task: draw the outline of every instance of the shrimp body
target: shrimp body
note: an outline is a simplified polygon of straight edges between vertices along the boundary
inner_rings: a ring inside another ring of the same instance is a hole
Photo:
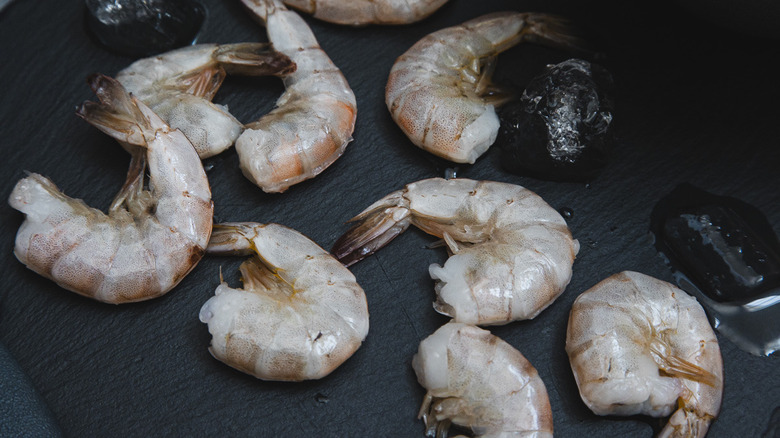
[[[566,348],[582,399],[595,414],[602,415],[627,415],[642,414],[659,417],[673,414],[659,437],[704,437],[710,423],[719,414],[723,387],[723,366],[718,342],[701,306],[694,298],[668,283],[640,273],[625,271],[607,278],[579,296],[572,306],[567,331]]]
[[[392,25],[397,25],[413,23],[421,20],[429,16],[449,0],[284,0],[285,4],[308,14],[312,14],[315,18],[331,23],[355,26],[363,26],[371,24]]]
[[[425,36],[397,59],[391,70],[386,87],[386,104],[394,120],[415,145],[433,154],[458,163],[474,163],[495,141],[500,126],[495,106],[506,100],[505,93],[494,94],[490,82],[496,56],[501,52],[523,41],[536,41],[548,44],[570,47],[575,46],[576,40],[568,35],[562,19],[551,15],[532,13],[503,12],[485,15],[455,26],[440,30]]]
[[[475,437],[553,437],[552,411],[545,386],[532,364],[514,347],[487,331],[467,324],[449,322],[420,343],[419,350],[411,362],[419,382],[428,391],[419,413],[426,425],[428,436],[445,437],[449,422],[472,429]]]
[[[315,243],[295,230],[277,224],[230,223],[216,225],[207,252],[219,254],[255,254],[240,267],[244,289],[233,289],[223,282],[216,290],[216,295],[205,303],[200,312],[200,320],[207,324],[212,337],[210,350],[212,355],[230,366],[265,380],[297,381],[323,378],[345,361],[358,349],[368,332],[368,312],[365,294],[349,270]]]
[[[266,192],[283,192],[292,185],[317,175],[342,155],[347,145],[351,141],[356,119],[356,102],[355,97],[344,76],[320,47],[310,28],[298,14],[288,10],[279,2],[272,0],[241,0],[265,26],[269,39],[276,49],[290,57],[297,65],[296,71],[284,77],[285,92],[276,103],[276,108],[255,122],[246,125],[246,129],[235,142],[243,174]]]
[[[150,299],[168,292],[196,265],[204,253],[212,227],[213,206],[208,182],[200,160],[192,145],[180,131],[171,129],[144,104],[128,95],[117,82],[100,76],[90,79],[102,104],[85,103],[77,113],[89,122],[119,139],[133,156],[126,183],[115,199],[108,214],[88,206],[83,201],[66,197],[49,179],[37,174],[31,174],[17,183],[9,198],[9,204],[27,216],[17,232],[14,251],[17,258],[31,270],[54,281],[63,288],[108,303],[121,303]],[[143,189],[145,167],[149,169],[151,190]]]
[[[436,283],[437,299],[433,308],[459,322],[474,324],[503,324],[516,320],[533,318],[556,299],[563,291],[571,279],[573,261],[579,249],[579,243],[573,239],[564,219],[538,195],[520,186],[500,182],[434,178],[408,184],[404,189],[391,193],[369,207],[352,220],[358,222],[336,242],[332,251],[343,262],[351,264],[373,253],[412,225],[444,240],[451,254],[443,267],[433,263],[428,271]]]
[[[210,157],[230,148],[243,130],[243,124],[229,113],[227,107],[215,104],[211,101],[228,73],[258,76],[263,75],[282,75],[294,70],[295,66],[287,56],[275,51],[266,43],[238,43],[229,45],[203,44],[189,46],[137,61],[119,72],[116,79],[129,91],[149,106],[174,129],[180,129],[190,139],[201,158]]]

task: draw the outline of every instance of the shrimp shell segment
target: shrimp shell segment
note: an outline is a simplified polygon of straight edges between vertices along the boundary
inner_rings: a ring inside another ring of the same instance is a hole
[[[297,381],[322,378],[346,361],[360,346],[368,333],[369,317],[365,294],[349,270],[311,240],[294,230],[277,224],[228,223],[215,225],[208,252],[215,254],[255,254],[240,267],[244,289],[233,289],[223,282],[216,290],[216,294],[201,307],[200,320],[208,325],[209,332],[213,335],[210,351],[214,357],[235,368],[264,380]]]
[[[315,18],[331,23],[354,26],[363,26],[371,24],[392,25],[399,25],[413,23],[424,19],[444,5],[449,0],[283,0],[286,5],[311,15]]]
[[[553,422],[551,408],[546,388],[533,365],[514,347],[487,331],[471,325],[451,322],[446,324],[420,343],[418,353],[414,356],[412,364],[419,382],[427,391],[419,416],[425,421],[428,436],[445,437],[449,423],[471,428],[475,437],[502,437],[506,436],[553,437]]]
[[[567,330],[566,349],[582,400],[597,415],[629,415],[640,414],[661,417],[673,414],[659,437],[704,437],[710,423],[719,414],[723,388],[723,364],[717,339],[700,304],[690,295],[668,283],[640,273],[625,271],[607,278],[579,296],[572,306]]]

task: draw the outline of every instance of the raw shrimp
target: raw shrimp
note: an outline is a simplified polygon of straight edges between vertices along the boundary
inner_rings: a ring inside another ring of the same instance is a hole
[[[413,23],[428,17],[449,0],[284,0],[285,4],[308,14],[312,14],[315,18],[332,23],[355,26],[362,26],[371,24],[396,25]]]
[[[317,175],[339,158],[351,140],[356,118],[356,99],[344,76],[319,46],[315,37],[305,22],[297,13],[287,10],[281,2],[272,0],[242,0],[260,22],[265,25],[269,39],[276,49],[290,57],[297,65],[297,71],[284,77],[285,92],[276,103],[276,108],[255,122],[249,124],[235,143],[243,174],[266,192],[283,192],[292,185]]]
[[[434,307],[438,312],[452,317],[455,321],[473,324],[503,324],[516,320],[533,318],[555,300],[564,290],[571,278],[573,261],[579,249],[579,243],[573,239],[564,219],[538,195],[520,186],[499,182],[433,178],[409,184],[403,189],[389,194],[369,207],[353,219],[358,222],[335,243],[332,252],[348,266],[376,251],[406,229],[410,224],[444,240],[451,255],[444,265],[432,264],[428,270],[434,280],[437,297]]]
[[[641,414],[662,417],[674,412],[659,437],[704,437],[710,423],[719,414],[723,388],[723,366],[718,342],[701,306],[694,298],[668,283],[640,273],[625,271],[607,278],[579,296],[572,306],[567,331],[566,348],[582,399],[595,414],[602,415],[628,415]]]
[[[244,289],[233,289],[223,282],[216,290],[216,294],[201,307],[200,320],[208,325],[209,331],[213,336],[210,351],[218,359],[235,368],[265,380],[297,381],[323,378],[348,359],[359,347],[367,335],[369,318],[365,294],[349,270],[315,243],[295,230],[276,224],[228,223],[216,225],[207,251],[211,254],[255,254],[240,267]]]
[[[427,431],[427,436],[446,437],[450,423],[471,428],[475,437],[505,437],[512,436],[535,437],[553,437],[552,412],[546,388],[537,371],[521,353],[509,344],[485,330],[466,324],[449,322],[420,343],[419,349],[412,362],[419,382],[427,391],[419,416],[423,418]]]
[[[49,179],[37,174],[31,174],[17,183],[9,198],[9,205],[27,215],[16,236],[15,256],[30,269],[52,280],[65,289],[108,303],[119,303],[145,300],[159,296],[169,291],[193,269],[204,253],[212,228],[213,207],[209,185],[201,162],[191,143],[180,131],[171,129],[143,103],[126,93],[118,82],[108,77],[95,75],[90,78],[90,83],[101,103],[87,102],[78,109],[78,115],[120,141],[131,154],[132,159],[125,184],[112,203],[108,215],[62,193]],[[144,171],[148,165],[151,190],[144,190]]]
[[[210,157],[230,148],[243,130],[243,126],[224,106],[213,104],[211,101],[228,73],[254,76],[287,74],[295,70],[295,64],[285,55],[275,51],[269,43],[238,43],[225,45],[209,44],[193,45],[137,61],[118,73],[116,79],[130,92],[149,106],[173,128],[179,129],[190,139],[201,158]]]
[[[458,163],[472,163],[492,145],[498,133],[499,122],[494,108],[508,99],[506,92],[498,92],[490,83],[496,57],[499,53],[521,42],[530,41],[565,47],[577,48],[579,44],[561,18],[545,14],[504,12],[485,15],[456,26],[439,30],[424,37],[398,58],[391,69],[386,88],[386,104],[394,120],[414,144],[431,153]]]

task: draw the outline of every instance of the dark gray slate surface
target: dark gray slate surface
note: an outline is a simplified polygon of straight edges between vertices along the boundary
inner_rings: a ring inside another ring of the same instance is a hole
[[[280,195],[265,195],[240,174],[235,151],[207,160],[218,220],[277,222],[295,228],[327,248],[348,228],[344,222],[375,200],[411,181],[441,175],[448,165],[414,148],[391,120],[384,104],[383,89],[392,61],[425,34],[488,12],[508,9],[558,12],[585,26],[617,84],[616,143],[613,160],[602,175],[590,184],[556,183],[509,174],[499,168],[498,151],[491,151],[472,166],[460,166],[458,176],[518,183],[537,192],[556,208],[572,208],[571,229],[582,245],[567,292],[536,319],[491,329],[519,349],[538,369],[549,390],[557,436],[651,436],[661,420],[596,417],[580,401],[563,347],[568,310],[577,295],[608,275],[628,268],[671,281],[672,274],[653,248],[648,232],[650,211],[657,200],[680,182],[691,182],[711,192],[737,197],[760,208],[780,231],[780,146],[776,132],[780,94],[776,70],[769,68],[777,54],[777,41],[758,39],[715,27],[673,4],[646,3],[593,7],[570,1],[452,1],[427,21],[406,27],[344,28],[307,19],[322,45],[349,80],[357,96],[359,111],[355,139],[342,158],[323,174]],[[197,318],[198,310],[218,285],[220,268],[232,284],[237,284],[239,259],[208,257],[171,293],[154,301],[117,307],[86,300],[25,269],[12,255],[13,238],[23,216],[2,203],[0,226],[4,272],[0,289],[0,337],[47,404],[67,436],[422,436],[423,424],[414,417],[424,394],[409,364],[419,342],[447,320],[432,310],[433,288],[426,266],[445,259],[444,251],[423,248],[434,240],[413,229],[352,269],[367,294],[372,328],[362,348],[338,370],[321,381],[296,384],[263,382],[240,373],[211,358],[207,350],[210,335]],[[4,200],[27,169],[49,176],[68,194],[105,209],[123,181],[129,158],[113,141],[73,115],[74,106],[93,97],[84,80],[93,71],[113,75],[133,60],[98,49],[84,33],[81,2],[18,0],[0,13],[1,141],[5,164],[0,183]],[[761,436],[780,401],[779,357],[752,357],[721,336],[726,378],[722,415],[712,426],[709,437]],[[270,109],[283,89],[278,79],[228,79],[216,99],[243,121],[252,121]],[[200,42],[265,41],[264,31],[245,14],[237,1],[210,0],[208,17]],[[567,53],[525,45],[502,55],[497,75],[519,88],[545,65],[568,58]]]
[[[40,395],[33,386],[29,378],[21,368],[4,345],[0,344],[0,395],[0,436],[60,436],[61,432],[53,415]]]

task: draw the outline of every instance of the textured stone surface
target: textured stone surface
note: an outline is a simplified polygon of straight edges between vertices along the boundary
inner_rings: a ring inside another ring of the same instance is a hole
[[[379,198],[411,181],[442,175],[450,165],[412,146],[391,119],[384,104],[384,84],[393,61],[424,34],[490,12],[516,8],[561,13],[590,29],[599,60],[615,78],[615,142],[612,160],[590,184],[548,182],[503,172],[497,151],[492,149],[472,166],[458,166],[458,176],[516,183],[536,191],[556,209],[571,208],[570,228],[582,245],[568,290],[535,319],[490,329],[518,349],[536,366],[549,391],[556,436],[651,436],[661,420],[594,416],[581,401],[563,348],[568,312],[577,295],[607,276],[629,268],[673,282],[671,272],[657,254],[648,231],[652,206],[679,183],[689,181],[711,192],[740,198],[760,209],[780,232],[780,177],[776,130],[779,109],[766,103],[780,100],[775,71],[767,61],[776,54],[776,42],[726,33],[684,12],[627,3],[616,10],[564,0],[529,3],[506,0],[485,2],[453,0],[428,19],[406,27],[345,28],[306,19],[332,59],[341,68],[357,95],[358,111],[355,140],[337,162],[319,176],[278,195],[266,195],[241,175],[234,150],[206,161],[218,220],[277,222],[296,229],[327,248],[349,227],[344,222]],[[423,424],[415,418],[424,394],[409,364],[419,342],[447,321],[432,309],[434,292],[426,267],[447,257],[443,249],[424,249],[434,239],[411,229],[377,254],[351,267],[368,298],[371,328],[364,345],[344,365],[322,381],[292,384],[262,382],[228,367],[209,356],[207,327],[198,321],[198,309],[215,291],[221,269],[227,280],[237,285],[239,258],[207,257],[169,294],[157,300],[118,307],[97,303],[65,291],[16,262],[12,252],[14,234],[24,218],[4,202],[0,207],[1,260],[5,269],[0,290],[0,337],[39,392],[66,436],[258,436],[423,436]],[[65,192],[105,209],[124,180],[129,158],[115,142],[74,116],[73,106],[93,97],[84,80],[92,72],[114,74],[134,59],[112,54],[95,45],[84,31],[82,3],[16,1],[0,14],[0,83],[4,84],[0,112],[4,169],[0,176],[3,200],[26,169],[50,176]],[[755,358],[720,336],[725,368],[725,392],[721,417],[711,426],[709,437],[760,436],[780,402],[778,368],[780,356]],[[228,78],[215,99],[246,123],[269,111],[284,88],[277,78]],[[239,1],[211,1],[199,42],[265,41],[264,31],[243,10]],[[568,53],[534,46],[516,47],[499,58],[495,79],[519,90],[545,66],[573,57]]]
[[[43,399],[33,386],[29,378],[8,351],[4,345],[0,344],[0,395],[0,436],[46,436],[53,437],[62,435],[51,412]]]

